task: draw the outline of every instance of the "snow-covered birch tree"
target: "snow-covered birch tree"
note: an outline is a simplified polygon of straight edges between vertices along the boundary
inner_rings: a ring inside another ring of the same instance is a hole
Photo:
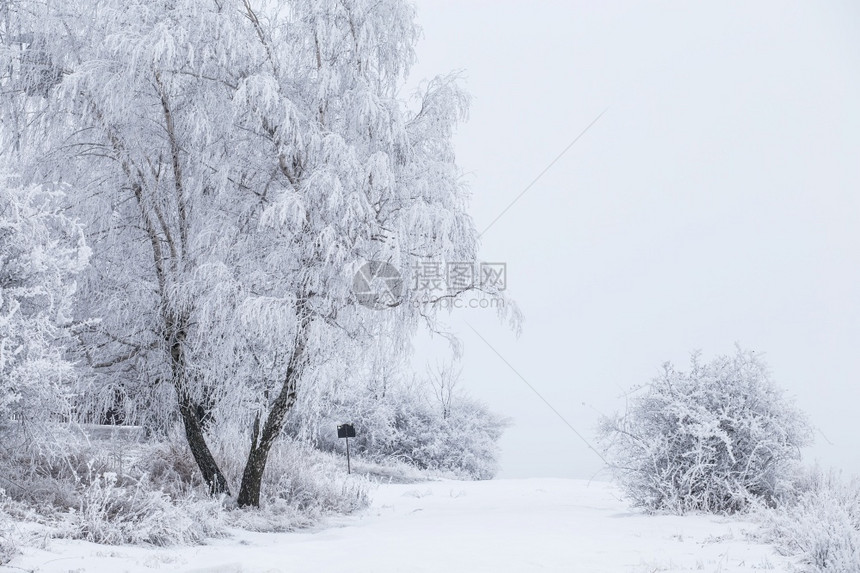
[[[162,415],[167,398],[176,405],[192,453],[212,493],[231,491],[206,442],[207,425],[229,421],[247,427],[248,455],[238,495],[239,505],[257,505],[267,456],[303,386],[318,381],[329,361],[360,360],[364,341],[383,331],[404,345],[420,320],[435,321],[433,305],[392,304],[385,312],[362,307],[352,290],[354,272],[368,261],[387,261],[408,280],[417,261],[475,261],[478,235],[465,209],[465,194],[454,159],[451,136],[468,103],[452,76],[433,79],[411,103],[400,96],[418,34],[413,7],[401,0],[70,0],[66,2],[6,1],[4,145],[20,154],[22,174],[34,181],[70,181],[77,190],[71,205],[86,221],[95,261],[86,277],[78,313],[100,321],[79,331],[81,353],[97,376],[93,394],[108,402],[123,394],[133,417]]]

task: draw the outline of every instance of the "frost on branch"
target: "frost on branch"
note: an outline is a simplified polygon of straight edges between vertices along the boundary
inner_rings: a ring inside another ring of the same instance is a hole
[[[1,177],[0,182],[0,431],[9,432],[12,427],[25,430],[28,434],[43,433],[46,425],[68,417],[67,397],[72,376],[71,365],[65,360],[62,343],[71,317],[71,307],[76,288],[75,276],[86,267],[89,254],[80,225],[57,210],[61,194],[44,191],[38,188],[11,186],[9,178]]]
[[[764,361],[754,353],[739,349],[734,356],[719,356],[708,364],[702,364],[698,354],[692,355],[689,372],[676,371],[671,364],[665,364],[662,373],[648,384],[634,391],[625,414],[603,419],[600,430],[613,471],[635,505],[654,510],[732,512],[745,509],[755,499],[771,504],[790,478],[790,466],[800,458],[800,449],[811,441],[811,433],[803,415],[771,380]]]

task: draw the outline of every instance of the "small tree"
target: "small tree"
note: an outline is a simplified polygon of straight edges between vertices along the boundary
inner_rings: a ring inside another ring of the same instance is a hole
[[[457,389],[463,369],[456,369],[452,363],[438,364],[435,369],[428,369],[428,382],[432,386],[434,395],[442,411],[442,417],[447,420],[450,416],[452,408],[458,393]]]
[[[638,388],[625,414],[604,418],[601,423],[600,436],[606,448],[611,467],[635,505],[653,510],[733,512],[744,509],[754,498],[771,504],[786,477],[788,466],[800,457],[800,448],[811,442],[811,431],[803,415],[772,382],[764,362],[756,353],[739,349],[734,356],[721,356],[703,366],[698,353],[693,354],[689,372],[677,371],[667,362],[661,374],[643,387]]]

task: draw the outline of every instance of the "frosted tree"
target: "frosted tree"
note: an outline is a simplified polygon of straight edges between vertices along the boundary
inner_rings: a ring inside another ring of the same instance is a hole
[[[239,505],[257,505],[267,456],[302,388],[320,382],[330,361],[361,360],[366,341],[383,331],[404,346],[420,321],[435,324],[435,307],[390,300],[384,312],[363,307],[352,291],[353,275],[366,261],[384,261],[398,270],[407,284],[418,261],[475,261],[477,234],[464,208],[465,195],[454,160],[451,135],[468,102],[451,76],[432,79],[410,104],[398,96],[413,59],[417,33],[412,6],[400,0],[164,0],[96,0],[55,3],[20,0],[8,2],[5,53],[10,62],[3,105],[5,147],[20,154],[21,172],[34,181],[72,181],[75,187],[74,210],[86,219],[95,261],[84,282],[79,314],[100,318],[99,324],[78,330],[82,354],[98,378],[92,394],[106,404],[122,396],[132,418],[163,416],[165,399],[175,403],[196,462],[213,493],[231,491],[205,440],[208,426],[235,422],[248,430],[248,456],[238,495]]]
[[[22,430],[28,436],[45,436],[46,428],[68,417],[68,395],[71,389],[72,371],[64,356],[63,342],[70,324],[73,299],[76,289],[75,276],[85,268],[89,254],[80,225],[58,210],[60,194],[30,187],[25,189],[12,184],[7,176],[0,179],[0,432]]]
[[[458,387],[462,373],[462,368],[457,368],[453,362],[439,363],[433,368],[428,368],[427,377],[432,388],[433,392],[442,412],[443,419],[448,419],[451,413],[452,407],[458,396]]]

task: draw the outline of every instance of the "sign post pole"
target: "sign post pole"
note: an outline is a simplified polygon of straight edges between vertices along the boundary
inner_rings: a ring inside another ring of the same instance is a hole
[[[351,474],[351,468],[349,444],[349,437],[355,437],[356,435],[354,427],[351,423],[345,423],[337,426],[337,430],[338,438],[345,438],[346,440],[347,465],[348,469],[348,474]]]

